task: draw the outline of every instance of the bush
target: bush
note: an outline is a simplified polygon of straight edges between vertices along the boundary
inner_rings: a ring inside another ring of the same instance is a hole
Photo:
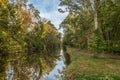
[[[100,30],[98,29],[96,30],[95,30],[90,39],[89,45],[88,45],[90,50],[92,50],[96,52],[97,53],[107,50],[107,43],[106,42],[102,37],[100,33]]]

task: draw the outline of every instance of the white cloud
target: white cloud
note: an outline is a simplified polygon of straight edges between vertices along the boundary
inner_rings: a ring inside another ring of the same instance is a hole
[[[33,4],[37,10],[38,9],[40,12],[40,16],[45,18],[49,20],[54,24],[57,29],[58,29],[60,24],[68,14],[69,13],[63,13],[63,14],[58,12],[58,6],[59,8],[58,4],[59,6],[59,0],[29,0],[29,3],[33,3]]]
[[[41,13],[40,15],[45,18],[49,20],[58,28],[60,23],[62,22],[67,15],[69,13],[65,13],[63,14],[58,12],[58,11],[55,11],[51,12]]]

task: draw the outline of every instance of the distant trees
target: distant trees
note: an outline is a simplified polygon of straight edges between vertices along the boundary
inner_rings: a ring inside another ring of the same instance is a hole
[[[63,27],[65,32],[64,40],[67,44],[72,46],[74,47],[78,47],[84,49],[89,49],[94,51],[98,53],[99,52],[104,51],[115,52],[119,53],[120,51],[120,46],[118,45],[120,40],[118,36],[119,34],[120,36],[118,25],[119,27],[120,20],[118,19],[120,15],[120,14],[118,14],[120,6],[119,6],[120,1],[116,0],[61,0],[60,6],[67,6],[66,9],[66,11],[69,11],[69,15],[66,18],[61,24],[61,27]],[[114,37],[117,36],[116,38]]]

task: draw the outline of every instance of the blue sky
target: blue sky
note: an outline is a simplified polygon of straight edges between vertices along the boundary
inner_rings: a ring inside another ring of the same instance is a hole
[[[49,20],[54,24],[57,29],[59,28],[59,24],[63,21],[68,14],[69,13],[63,13],[63,14],[58,12],[59,5],[58,7],[59,3],[59,0],[29,0],[29,3],[32,3],[35,7],[36,9],[40,11],[40,16],[45,18]]]

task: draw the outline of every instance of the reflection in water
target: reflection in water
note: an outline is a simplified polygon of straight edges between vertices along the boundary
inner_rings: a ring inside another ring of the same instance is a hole
[[[14,78],[13,77],[14,69],[12,65],[9,65],[8,70],[6,70],[6,79],[13,80]]]
[[[8,53],[4,54],[5,53],[0,53],[0,80],[5,80],[5,76],[4,78],[5,74],[5,67],[6,65],[5,64],[7,63],[8,55],[7,57]]]
[[[64,64],[65,60],[63,53],[63,50],[61,50],[60,53],[60,59],[55,62],[56,66],[54,68],[50,73],[49,71],[49,75],[48,73],[44,78],[44,80],[59,80],[57,79],[62,80],[62,76],[63,74],[62,73],[63,69],[67,66]]]
[[[39,76],[41,73],[41,68],[40,65],[41,67],[40,63],[41,65],[40,58],[37,57],[37,55],[32,55],[31,57],[31,55],[27,57],[25,56],[27,55],[19,55],[19,58],[14,58],[13,60],[9,61],[6,67],[6,79],[9,80],[16,80],[14,79],[19,80],[37,80],[41,77]]]
[[[45,55],[43,55],[36,53],[28,55],[24,53],[25,54],[18,54],[17,56],[11,57],[9,59],[6,65],[6,72],[5,70],[6,77],[5,75],[6,80],[62,80],[63,72],[66,67],[66,64],[70,63],[69,62],[68,58],[66,58],[70,56],[62,51],[64,50],[58,50],[57,52],[53,53],[41,53]]]

